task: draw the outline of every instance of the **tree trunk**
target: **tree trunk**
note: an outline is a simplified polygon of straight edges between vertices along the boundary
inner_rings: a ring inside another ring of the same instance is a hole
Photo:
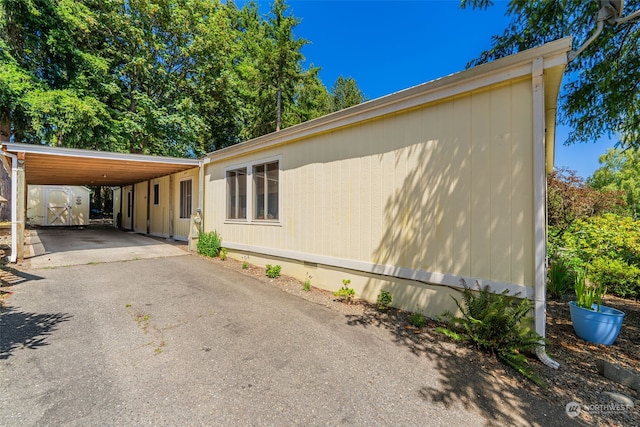
[[[9,142],[11,137],[11,122],[10,117],[8,113],[0,113],[0,117],[7,117],[0,120],[0,142]]]
[[[279,73],[277,83],[277,104],[276,109],[277,107],[276,116],[276,132],[280,130],[281,126],[282,93],[281,82],[282,77],[281,76],[282,73]]]

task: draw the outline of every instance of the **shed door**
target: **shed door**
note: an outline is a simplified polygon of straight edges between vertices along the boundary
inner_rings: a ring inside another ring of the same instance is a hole
[[[46,208],[45,217],[45,225],[61,226],[70,225],[71,217],[71,198],[72,196],[70,191],[65,189],[60,188],[58,189],[47,189],[45,203]]]

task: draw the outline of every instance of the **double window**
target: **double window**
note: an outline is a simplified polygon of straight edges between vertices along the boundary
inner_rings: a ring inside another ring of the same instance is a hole
[[[233,169],[226,170],[227,203],[226,210],[226,218],[230,220],[271,221],[279,221],[279,174],[279,160],[253,164]]]

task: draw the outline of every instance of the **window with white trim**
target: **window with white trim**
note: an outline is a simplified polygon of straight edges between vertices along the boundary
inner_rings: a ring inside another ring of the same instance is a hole
[[[190,179],[180,181],[179,192],[180,190],[179,199],[179,217],[182,219],[189,219],[192,213],[192,180]]]
[[[227,195],[227,219],[236,220],[240,219],[247,220],[247,167],[226,171]]]
[[[253,218],[257,220],[278,220],[279,216],[279,161],[274,161],[266,163],[253,165],[253,179],[254,207]]]
[[[225,221],[275,225],[280,224],[280,169],[281,155],[233,166],[224,169],[226,193]]]

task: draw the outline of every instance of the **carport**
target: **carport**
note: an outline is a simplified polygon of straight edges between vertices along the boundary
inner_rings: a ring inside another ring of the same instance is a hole
[[[178,158],[77,149],[72,149],[19,143],[3,142],[1,159],[5,168],[11,177],[11,194],[8,198],[11,204],[11,229],[12,239],[11,262],[24,258],[24,235],[26,211],[27,184],[54,185],[76,185],[121,187],[198,167],[200,161],[196,159]]]

